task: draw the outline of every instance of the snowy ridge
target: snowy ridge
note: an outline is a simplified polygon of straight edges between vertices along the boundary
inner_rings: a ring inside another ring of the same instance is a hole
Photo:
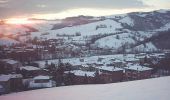
[[[25,100],[71,100],[117,100],[169,100],[170,96],[170,89],[169,85],[170,81],[170,77],[163,77],[161,78],[151,79],[135,81],[118,83],[109,84],[97,85],[89,85],[69,86],[61,87],[46,89],[36,90],[19,93],[15,93],[7,95],[1,96],[0,95],[0,100]]]

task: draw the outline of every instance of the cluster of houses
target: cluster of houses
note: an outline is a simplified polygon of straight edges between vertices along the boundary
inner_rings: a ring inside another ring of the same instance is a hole
[[[16,45],[9,47],[3,47],[3,50],[0,49],[0,58],[12,58],[19,61],[23,62],[30,61],[28,62],[39,60],[57,59],[58,58],[72,57],[79,56],[80,51],[78,47],[72,44],[64,43],[67,41],[63,39],[50,39],[48,40],[36,40],[36,43],[32,43],[26,44]]]
[[[146,54],[142,53],[140,54],[132,54],[122,55],[124,54],[114,55],[98,56],[77,58],[59,59],[40,61],[36,61],[35,60],[34,65],[29,65],[27,64],[25,65],[18,61],[11,59],[0,59],[0,94],[20,91],[33,89],[54,87],[61,85],[66,85],[89,84],[98,84],[110,83],[126,81],[131,80],[147,79],[148,78],[153,77],[153,71],[155,68],[150,64],[155,64],[159,62],[159,60],[164,58],[168,55],[162,53],[160,54]],[[62,62],[62,68],[58,67],[60,66]],[[52,68],[52,65],[54,65],[54,68]],[[57,70],[60,69],[59,71]],[[60,83],[59,85],[57,84]]]
[[[1,59],[0,62],[0,94],[2,94],[12,92],[16,92],[25,90],[41,88],[54,87],[56,83],[51,80],[51,76],[49,76],[49,72],[47,70],[38,68],[39,67],[29,66],[24,66],[18,61],[10,59]]]
[[[70,73],[74,74],[74,80],[76,80],[76,83],[79,84],[83,84],[84,82],[84,80],[87,80],[89,84],[95,83],[96,79],[96,77],[98,77],[100,81],[100,82],[97,83],[111,83],[124,81],[131,80],[146,79],[151,77],[152,76],[153,68],[147,67],[149,66],[141,65],[140,66],[140,62],[144,62],[144,58],[140,60],[139,58],[137,61],[137,58],[130,58],[127,60],[121,61],[123,60],[114,59],[110,59],[105,62],[105,58],[101,58],[99,57],[96,61],[92,61],[92,63],[89,62],[91,61],[87,61],[86,63],[85,59],[80,59],[79,58],[80,62],[76,61],[77,60],[69,62],[73,65],[72,68],[74,68],[70,71],[66,71],[65,74],[70,74]],[[88,78],[86,79],[84,78]]]

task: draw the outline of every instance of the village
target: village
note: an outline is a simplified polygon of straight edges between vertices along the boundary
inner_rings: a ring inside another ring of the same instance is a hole
[[[77,37],[81,36],[81,33],[78,32],[74,35],[57,35],[58,38],[54,39],[47,39],[43,38],[39,39],[38,37],[30,38],[30,36],[27,37],[27,41],[17,44],[13,44],[9,46],[4,45],[0,46],[0,94],[4,94],[13,92],[17,92],[31,90],[43,88],[49,88],[53,87],[73,85],[92,84],[102,84],[120,82],[138,80],[158,77],[170,75],[170,69],[169,65],[170,55],[170,50],[144,51],[142,52],[137,50],[133,50],[127,51],[130,47],[126,43],[121,46],[117,49],[112,49],[107,47],[101,48],[93,42],[103,37],[110,35],[108,34],[100,35],[102,34],[87,37],[77,40]],[[50,33],[42,33],[43,36]],[[99,29],[105,26],[98,26]],[[112,35],[119,34],[121,33],[113,33]],[[119,37],[118,35],[116,37],[119,41]],[[133,45],[130,46],[133,47]]]
[[[169,63],[170,57],[170,52],[168,51],[157,52],[135,53],[131,53],[119,52],[121,53],[109,52],[107,49],[103,50],[99,48],[97,49],[91,48],[87,46],[83,46],[79,45],[79,48],[75,48],[75,44],[65,44],[62,39],[52,39],[47,41],[39,42],[37,40],[33,40],[31,45],[27,44],[28,45],[14,45],[10,47],[4,47],[6,46],[1,47],[0,53],[1,57],[0,62],[0,94],[4,94],[13,92],[17,92],[30,90],[43,88],[47,88],[59,86],[75,85],[88,84],[102,84],[120,82],[138,80],[158,77],[170,75]]]

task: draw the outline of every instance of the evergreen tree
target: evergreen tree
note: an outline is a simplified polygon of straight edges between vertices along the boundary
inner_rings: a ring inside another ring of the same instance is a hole
[[[83,81],[83,84],[88,84],[88,78],[86,73]]]
[[[99,76],[99,71],[98,69],[95,73],[95,79],[94,81],[96,84],[100,84],[101,83],[100,74]]]
[[[68,85],[73,85],[74,83],[74,77],[75,77],[73,73],[69,72],[66,77],[65,80],[65,84]]]

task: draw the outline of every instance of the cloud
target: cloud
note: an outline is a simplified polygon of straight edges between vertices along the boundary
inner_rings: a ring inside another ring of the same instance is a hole
[[[0,14],[1,19],[3,16],[4,18],[9,16],[22,15],[26,15],[40,13],[57,13],[65,10],[79,8],[97,8],[120,9],[134,8],[138,8],[147,7],[142,1],[138,0],[0,0],[0,3],[4,3],[6,4],[2,6],[1,4],[0,9],[1,16]]]
[[[37,7],[42,8],[46,8],[48,6],[43,4],[38,4]]]
[[[0,0],[0,4],[7,3],[9,1],[7,0]]]

